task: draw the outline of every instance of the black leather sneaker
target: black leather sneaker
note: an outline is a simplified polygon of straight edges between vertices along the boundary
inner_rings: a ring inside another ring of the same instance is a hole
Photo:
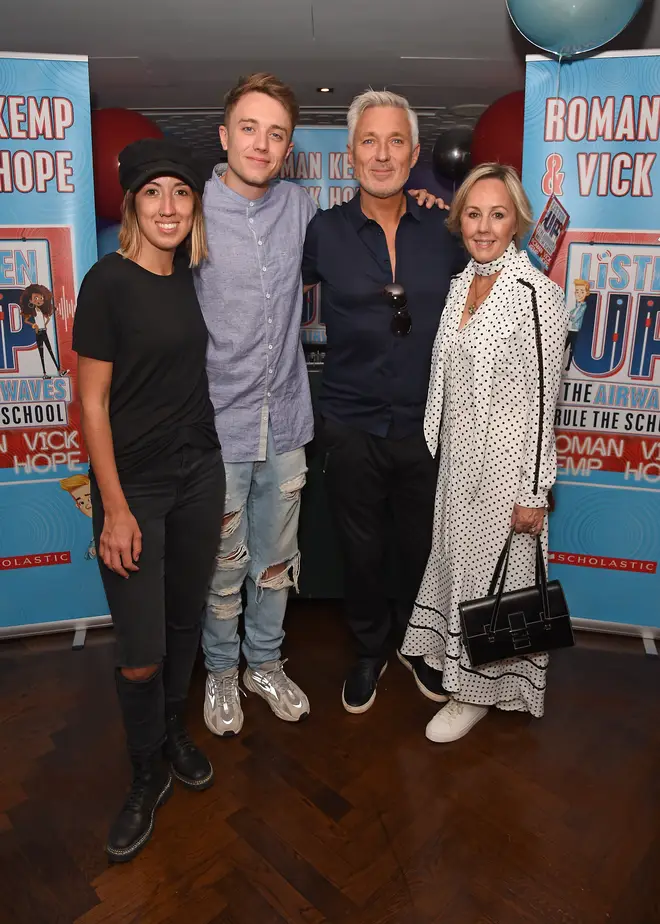
[[[450,698],[449,694],[444,690],[442,683],[444,677],[442,672],[428,666],[422,656],[414,656],[404,655],[399,649],[396,654],[403,665],[412,672],[417,686],[424,696],[437,703],[446,703]]]
[[[156,810],[170,797],[172,789],[172,775],[159,755],[148,760],[133,762],[133,781],[126,802],[110,830],[106,850],[112,862],[126,862],[132,859],[145,845],[152,835]]]
[[[350,670],[344,684],[342,694],[342,702],[345,709],[350,713],[359,714],[367,711],[373,704],[376,697],[377,683],[387,667],[387,661],[383,659],[367,658],[360,658]]]
[[[174,776],[187,788],[200,791],[207,789],[212,785],[214,775],[211,763],[199,748],[194,744],[187,731],[180,714],[176,713],[166,717],[166,741],[164,752],[171,765]]]

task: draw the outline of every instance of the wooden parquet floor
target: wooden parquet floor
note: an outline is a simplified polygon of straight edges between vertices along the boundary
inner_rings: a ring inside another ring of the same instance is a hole
[[[370,713],[350,717],[341,707],[340,692],[349,649],[336,604],[298,603],[292,605],[286,651],[290,672],[311,695],[312,717],[300,726],[279,722],[255,695],[245,700],[246,727],[236,740],[218,740],[205,730],[201,714],[204,674],[199,665],[191,699],[191,728],[214,762],[217,785],[202,795],[179,789],[158,815],[154,839],[133,863],[109,867],[102,848],[109,823],[124,797],[128,771],[111,673],[112,649],[109,631],[90,633],[83,652],[70,651],[71,636],[0,644],[0,923],[5,924],[382,924],[660,924],[660,660],[632,652],[581,646],[553,657],[545,719],[493,712],[462,741],[444,747],[427,742],[422,731],[437,707],[420,696],[407,670],[392,660]]]

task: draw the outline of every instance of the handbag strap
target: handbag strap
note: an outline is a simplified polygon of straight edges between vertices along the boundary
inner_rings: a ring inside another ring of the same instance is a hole
[[[549,620],[550,616],[550,610],[547,575],[540,536],[537,536],[536,543],[536,583],[540,586],[542,598],[542,618],[544,622]]]
[[[488,634],[495,635],[500,607],[506,580],[513,537],[516,530],[512,528],[509,533],[507,540],[498,560],[490,587],[488,596],[492,596],[499,581]],[[543,554],[543,550],[540,537],[536,536],[536,582],[541,591],[542,607],[542,618],[544,622],[549,621],[550,615],[549,599],[547,581],[547,576]]]
[[[543,438],[544,416],[544,370],[542,340],[536,290],[532,284],[522,278],[517,281],[530,291],[535,332],[539,381],[539,413],[537,443],[537,450],[533,489],[534,494],[538,493]]]
[[[501,571],[506,561],[507,566],[508,568],[508,556],[512,542],[514,531],[512,528],[509,533],[506,541],[498,559],[488,592],[488,596],[492,596],[496,590]],[[506,577],[506,568],[505,573],[504,577]]]
[[[518,282],[530,291],[534,324],[539,378],[539,412],[536,461],[533,490],[536,495],[539,486],[544,420],[544,370],[542,340],[538,307],[535,287],[525,279],[519,278]],[[500,606],[505,584],[514,532],[512,528],[497,563],[487,596],[492,596],[498,587],[489,630],[489,634],[493,635],[496,630]],[[550,617],[547,577],[540,536],[536,537],[536,584],[540,587],[542,600],[542,619],[547,622]]]

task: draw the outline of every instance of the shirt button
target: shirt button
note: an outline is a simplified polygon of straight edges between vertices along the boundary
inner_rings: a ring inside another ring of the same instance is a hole
[[[263,266],[262,269],[263,272],[266,272],[267,271],[267,267],[265,266]]]
[[[268,347],[269,350],[272,350],[273,349],[273,345],[271,344],[269,344]]]
[[[253,219],[250,218],[249,221],[250,225],[251,224],[253,223]]]
[[[270,299],[271,296],[270,293],[266,293],[266,299]]]
[[[271,392],[269,390],[267,393],[268,398],[269,397],[271,396]]]
[[[250,202],[249,205],[249,207],[254,207],[254,202]]]
[[[260,246],[262,246],[262,242],[260,239],[258,242],[259,247]]]
[[[273,368],[269,368],[269,374],[273,374]]]
[[[268,323],[271,324],[272,324],[272,318],[268,318]]]

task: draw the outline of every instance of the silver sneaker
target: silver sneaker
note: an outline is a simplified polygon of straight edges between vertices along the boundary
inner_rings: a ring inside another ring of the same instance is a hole
[[[204,718],[207,728],[214,734],[220,736],[233,736],[238,734],[242,729],[244,717],[240,701],[239,677],[238,666],[219,673],[208,671],[205,691],[204,712]]]
[[[247,668],[243,678],[246,689],[262,697],[268,704],[277,717],[285,721],[295,722],[309,715],[310,709],[308,698],[298,686],[286,674],[283,668],[285,661],[276,660],[262,664],[258,669]]]

